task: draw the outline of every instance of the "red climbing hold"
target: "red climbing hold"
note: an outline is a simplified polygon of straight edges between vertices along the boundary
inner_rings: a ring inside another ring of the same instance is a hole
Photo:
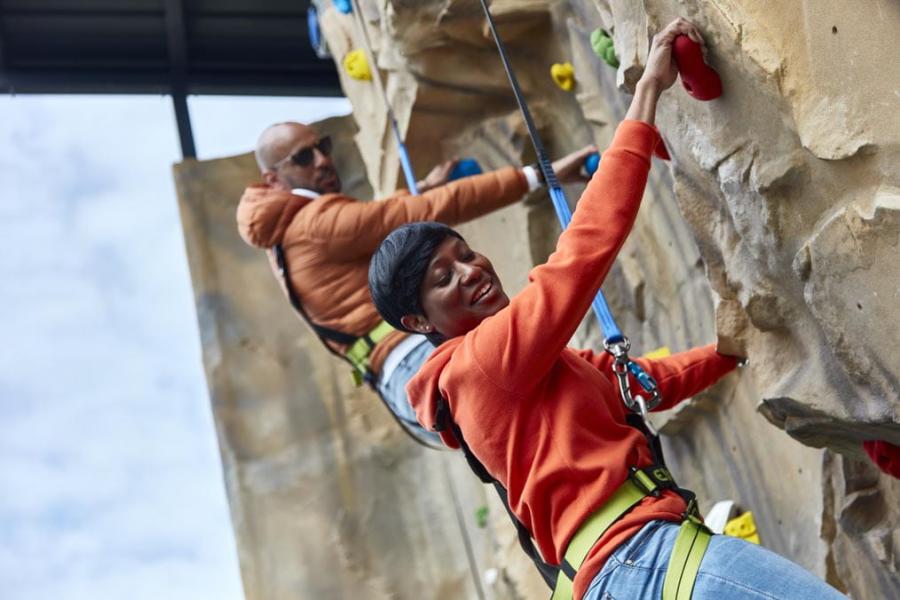
[[[668,161],[672,159],[665,145],[664,141],[660,141],[655,150],[654,153],[660,159]]]
[[[705,63],[700,45],[685,35],[680,35],[675,38],[673,45],[673,52],[675,61],[684,86],[688,93],[697,100],[706,101],[712,100],[722,95],[722,86],[720,78],[716,71]]]
[[[875,464],[884,472],[891,475],[896,478],[900,478],[900,447],[880,440],[870,440],[863,442],[863,448]]]

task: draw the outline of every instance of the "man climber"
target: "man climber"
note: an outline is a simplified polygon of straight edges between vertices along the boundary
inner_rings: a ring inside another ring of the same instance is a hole
[[[341,194],[341,181],[331,158],[332,142],[309,125],[289,122],[269,126],[259,138],[255,152],[264,183],[247,187],[237,209],[237,223],[242,238],[250,245],[268,250],[275,263],[282,252],[286,291],[293,293],[313,329],[332,351],[350,358],[357,374],[367,381],[382,397],[403,426],[422,440],[435,436],[420,427],[406,397],[405,386],[433,349],[423,336],[397,331],[383,323],[371,301],[367,285],[368,265],[373,252],[389,232],[402,224],[427,220],[451,224],[463,223],[511,204],[541,185],[536,168],[507,168],[447,183],[453,161],[437,166],[419,186],[421,195],[415,197],[402,192],[382,201],[364,202]],[[563,183],[585,181],[580,165],[595,148],[589,147],[558,160],[554,165]]]
[[[375,253],[369,272],[370,292],[381,315],[396,328],[425,335],[438,347],[407,386],[422,425],[439,431],[446,444],[463,449],[468,460],[506,488],[509,506],[549,562],[562,565],[554,599],[646,598],[835,600],[843,596],[797,565],[740,538],[702,535],[693,494],[675,486],[659,455],[657,438],[634,422],[617,392],[610,353],[569,349],[568,344],[606,276],[635,221],[654,152],[662,141],[654,123],[658,98],[677,78],[671,47],[678,34],[702,43],[698,30],[680,18],[654,36],[647,64],[627,113],[549,260],[531,271],[528,286],[510,299],[487,257],[472,250],[457,232],[440,223],[414,223],[392,232]],[[638,361],[657,380],[664,410],[706,388],[734,368],[738,362],[709,345],[657,360]]]

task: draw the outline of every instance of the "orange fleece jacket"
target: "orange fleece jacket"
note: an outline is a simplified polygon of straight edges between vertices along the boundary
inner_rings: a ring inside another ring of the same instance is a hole
[[[512,299],[509,306],[485,320],[466,335],[443,343],[406,388],[424,427],[434,428],[438,396],[446,398],[453,416],[475,455],[508,490],[510,507],[532,533],[544,557],[557,564],[581,523],[602,505],[625,480],[630,466],[646,467],[653,463],[644,435],[626,424],[626,409],[619,398],[608,354],[566,348],[635,221],[650,166],[650,157],[660,140],[657,130],[644,122],[625,120],[582,197],[568,229],[561,236],[548,262],[532,270],[527,287]],[[736,360],[717,354],[713,346],[705,346],[658,360],[639,360],[640,364],[657,379],[664,401],[659,409],[667,409],[707,387],[735,367]],[[679,495],[668,491],[659,498],[649,497],[612,526],[591,550],[575,581],[575,598],[580,598],[611,552],[652,519],[679,521],[686,505]],[[458,447],[450,432],[441,432],[446,444]]]
[[[522,198],[529,188],[521,169],[508,168],[455,181],[414,197],[405,191],[382,201],[362,202],[342,194],[327,194],[313,200],[263,185],[255,185],[247,188],[238,206],[237,219],[240,234],[248,244],[265,249],[280,243],[284,249],[292,283],[311,319],[317,324],[356,336],[367,333],[382,320],[372,303],[368,288],[368,267],[372,255],[384,238],[399,225],[430,219],[452,225],[468,221],[510,204]],[[407,334],[395,331],[377,345],[369,359],[376,374],[389,353]],[[334,343],[336,350],[343,351],[344,347]]]

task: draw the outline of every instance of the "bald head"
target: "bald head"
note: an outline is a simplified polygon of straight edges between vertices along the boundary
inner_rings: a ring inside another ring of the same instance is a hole
[[[295,122],[284,122],[272,125],[265,129],[257,141],[255,152],[256,159],[265,181],[274,187],[287,190],[302,188],[321,193],[332,193],[340,191],[340,181],[330,157],[317,147],[321,138],[316,130],[311,126]],[[303,149],[313,149],[311,164],[299,164],[289,159]]]
[[[284,122],[271,125],[264,130],[258,139],[255,150],[256,159],[261,171],[265,171],[274,168],[275,164],[287,157],[295,145],[307,138],[312,141],[318,138],[316,131],[310,126],[295,122]]]

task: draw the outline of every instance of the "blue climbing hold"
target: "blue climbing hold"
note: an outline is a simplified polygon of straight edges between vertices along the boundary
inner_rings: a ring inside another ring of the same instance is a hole
[[[351,0],[333,0],[333,4],[337,10],[344,14],[348,14],[352,13],[352,4]]]
[[[459,161],[449,175],[449,181],[453,181],[459,179],[483,173],[483,171],[478,162],[472,158],[467,158]]]
[[[584,163],[584,167],[586,171],[589,176],[593,176],[596,172],[599,166],[600,160],[600,154],[595,152],[591,154],[586,158]]]
[[[319,58],[328,58],[328,50],[321,32],[318,16],[318,12],[314,4],[309,6],[307,14],[308,35],[311,47]]]

